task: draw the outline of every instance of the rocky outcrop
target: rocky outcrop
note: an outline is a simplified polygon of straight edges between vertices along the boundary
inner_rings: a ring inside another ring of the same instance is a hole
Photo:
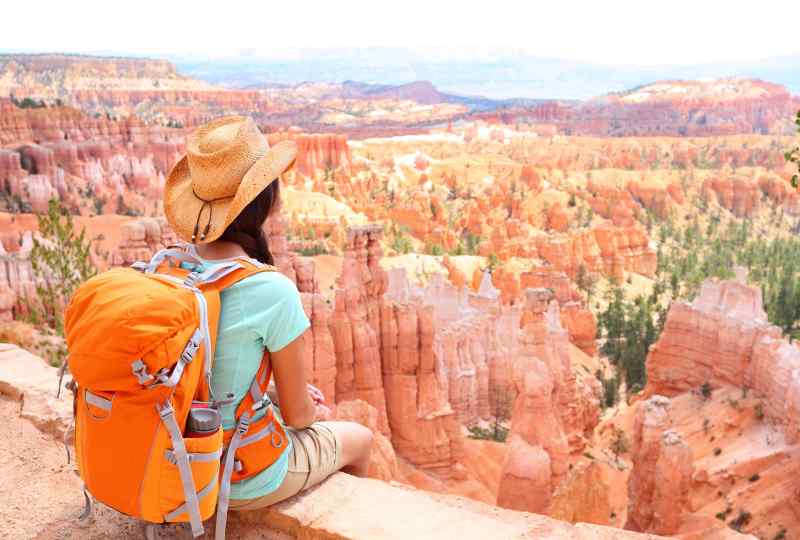
[[[22,317],[26,312],[27,308],[25,300],[36,298],[36,289],[29,255],[32,244],[32,235],[27,232],[22,248],[13,253],[8,254],[0,243],[0,321],[6,321]]]
[[[582,265],[589,272],[599,272],[621,279],[624,271],[633,272],[648,276],[654,276],[657,262],[656,253],[645,231],[637,227],[628,227],[600,226],[590,230],[569,233],[564,235],[536,236],[532,239],[536,248],[535,254],[549,263],[555,270],[562,271],[574,279]]]
[[[121,121],[104,118],[91,118],[70,108],[18,109],[12,106],[8,113],[0,114],[0,143],[18,145],[0,152],[0,185],[9,196],[5,202],[6,209],[18,212],[44,212],[49,199],[56,198],[74,214],[111,213],[134,215],[159,215],[165,175],[180,156],[183,149],[183,131],[144,124],[133,118]]]
[[[550,507],[547,514],[553,518],[573,523],[583,522],[604,525],[609,525],[611,511],[609,487],[605,482],[601,465],[595,461],[579,464],[569,472],[568,477],[553,494]]]
[[[748,218],[753,216],[760,206],[760,191],[759,184],[754,180],[744,177],[733,176],[724,178],[716,177],[705,181],[702,187],[702,193],[707,202],[715,202],[735,215],[740,218]]]
[[[573,343],[589,356],[594,356],[597,352],[597,345],[596,341],[597,331],[597,322],[593,313],[579,302],[569,302],[562,305],[560,310],[561,324],[565,327],[569,334],[569,340]]]
[[[652,347],[647,360],[647,394],[671,395],[698,388],[707,382],[713,386],[728,384],[741,388],[752,384],[754,346],[764,340],[775,342],[781,339],[781,330],[769,324],[762,306],[761,288],[746,286],[743,273],[738,280],[708,280],[702,284],[699,294],[692,303],[674,302],[668,314],[664,329],[658,342]],[[756,374],[760,381],[767,373]]]
[[[382,377],[381,356],[381,302],[387,284],[385,271],[378,265],[381,255],[380,238],[383,230],[373,225],[349,230],[342,270],[335,293],[334,312],[330,325],[336,356],[336,400],[362,399],[377,409],[379,416],[378,425],[382,433],[389,434],[389,424],[386,412],[386,402]]]
[[[378,424],[378,413],[376,409],[362,400],[340,402],[336,404],[336,420],[356,422],[367,427],[372,431],[374,436],[369,469],[369,477],[388,482],[402,478],[398,466],[395,450],[390,440],[379,431]]]
[[[744,133],[788,133],[791,129],[787,122],[797,111],[797,101],[784,86],[755,79],[729,78],[714,80],[692,81],[665,80],[637,87],[629,91],[601,96],[574,106],[557,103],[546,103],[535,106],[503,109],[502,113],[492,112],[475,115],[495,123],[512,124],[522,119],[551,123],[561,133],[606,137],[681,136],[704,137]],[[635,160],[639,156],[630,156],[628,163]]]
[[[633,441],[632,454],[633,468],[628,482],[629,502],[627,529],[668,535],[678,533],[682,520],[682,515],[688,508],[689,487],[693,472],[691,449],[685,444],[678,433],[670,428],[672,424],[669,413],[670,403],[668,398],[656,395],[638,405],[633,431]]]
[[[447,389],[441,382],[444,375],[434,350],[434,337],[437,331],[432,308],[413,303],[385,303],[381,311],[381,358],[388,416],[392,434],[392,442],[397,452],[419,468],[436,471],[441,477],[449,477],[457,473],[459,457],[463,454],[461,428],[448,400]]]
[[[19,402],[15,414],[31,422],[40,430],[52,436],[63,439],[69,427],[72,415],[72,396],[70,392],[62,390],[60,397],[55,397],[58,386],[57,369],[48,365],[40,358],[16,346],[0,342],[0,396]]]
[[[269,135],[269,141],[272,146],[281,140],[292,139],[297,143],[298,151],[296,162],[296,168],[297,172],[312,179],[317,174],[330,174],[330,171],[338,169],[347,174],[351,174],[352,159],[346,136],[338,134],[314,134],[296,133],[290,132],[273,133]]]
[[[767,196],[775,205],[780,205],[790,215],[795,216],[800,215],[800,193],[788,182],[776,174],[766,174],[758,178],[758,184],[763,194]]]
[[[518,393],[513,410],[510,436],[511,442],[504,466],[498,496],[498,505],[506,507],[531,511],[545,511],[550,506],[552,493],[559,488],[568,471],[570,452],[580,452],[585,444],[584,436],[592,430],[599,420],[598,398],[595,389],[579,387],[571,365],[567,332],[561,327],[557,304],[553,302],[544,311],[540,289],[527,289],[526,309],[522,317],[521,349],[514,361],[514,379]]]
[[[331,331],[331,324],[334,311],[329,300],[325,299],[320,293],[300,292],[305,312],[309,319],[312,327],[302,335],[306,379],[319,388],[326,397],[327,401],[332,404],[338,401],[336,393],[337,361],[333,335]]]
[[[737,280],[718,281],[713,279],[704,282],[696,299],[690,304],[683,302],[673,303],[660,339],[653,347],[647,358],[648,383],[644,393],[672,395],[699,388],[707,382],[712,389],[726,384],[746,391],[751,389],[764,399],[763,413],[782,427],[787,438],[792,443],[800,441],[800,376],[800,348],[783,338],[780,329],[770,324],[762,307],[761,289],[745,285],[745,271],[739,268]]]
[[[584,448],[585,440],[599,420],[599,394],[595,386],[587,386],[583,381],[579,384],[572,366],[568,334],[561,324],[561,319],[557,303],[551,301],[543,313],[537,313],[538,295],[536,291],[528,289],[528,305],[522,319],[522,333],[523,355],[529,355],[544,361],[552,376],[553,382],[553,398],[559,420],[572,452],[579,452]]]
[[[166,218],[143,218],[126,222],[121,225],[121,238],[118,248],[112,252],[110,262],[112,266],[127,266],[137,261],[147,261],[159,250],[177,242],[177,237],[168,225]]]

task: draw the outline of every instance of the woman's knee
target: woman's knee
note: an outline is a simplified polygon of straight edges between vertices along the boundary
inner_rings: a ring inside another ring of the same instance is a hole
[[[369,456],[372,446],[374,438],[373,432],[369,428],[354,422],[345,421],[341,422],[336,422],[336,427],[334,428],[341,440],[343,455],[345,464],[354,462]]]

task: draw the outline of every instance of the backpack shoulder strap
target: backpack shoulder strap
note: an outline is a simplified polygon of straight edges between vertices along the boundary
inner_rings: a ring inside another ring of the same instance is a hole
[[[229,270],[226,270],[231,263],[222,263],[226,266],[222,269],[223,274],[217,277],[211,276],[204,281],[201,275],[199,282],[203,290],[213,289],[219,291],[221,291],[250,276],[263,272],[274,272],[279,271],[273,266],[267,265],[255,262],[249,259],[240,258],[235,260],[236,266]],[[205,272],[214,271],[216,267],[213,267]]]

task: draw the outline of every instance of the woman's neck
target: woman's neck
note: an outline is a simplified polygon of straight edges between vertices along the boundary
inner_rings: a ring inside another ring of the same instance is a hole
[[[204,244],[195,245],[195,249],[200,257],[211,260],[218,259],[223,259],[243,256],[247,257],[245,250],[238,244],[233,242],[220,240]]]

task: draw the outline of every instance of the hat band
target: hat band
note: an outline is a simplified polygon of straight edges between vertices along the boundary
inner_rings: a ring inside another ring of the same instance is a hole
[[[192,235],[192,243],[195,243],[199,229],[199,223],[204,209],[208,206],[209,208],[209,213],[207,222],[204,229],[201,234],[200,240],[204,240],[209,231],[212,220],[213,212],[213,205],[212,203],[220,200],[232,198],[234,196],[220,197],[213,199],[205,199],[196,193],[193,185],[190,185],[193,195],[203,203],[199,209]]]

